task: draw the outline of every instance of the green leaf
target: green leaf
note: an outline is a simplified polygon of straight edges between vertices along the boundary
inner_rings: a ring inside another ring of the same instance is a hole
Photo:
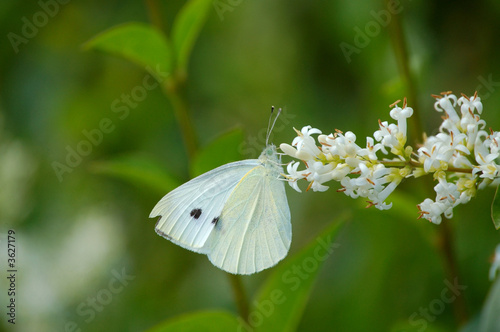
[[[481,332],[500,331],[500,277],[497,277],[490,291],[485,304],[482,310],[479,324],[480,328],[479,331]]]
[[[480,331],[480,316],[476,314],[477,315],[475,315],[469,319],[465,325],[460,328],[459,332],[475,332]]]
[[[239,127],[220,136],[206,146],[199,150],[197,154],[193,158],[191,165],[190,176],[195,177],[210,170],[227,163],[239,160],[241,159],[241,154],[239,151],[244,138],[243,132]]]
[[[166,79],[172,68],[173,63],[171,46],[163,33],[155,28],[149,25],[141,23],[128,23],[113,27],[99,34],[90,40],[83,45],[83,49],[94,49],[102,51],[122,57],[144,68],[148,71],[160,82]]]
[[[496,229],[496,230],[500,229],[500,197],[499,190],[500,186],[498,187],[497,187],[491,208],[491,214],[492,220]]]
[[[103,174],[126,180],[137,185],[145,185],[163,194],[175,188],[180,184],[178,180],[167,172],[164,167],[160,165],[157,161],[142,155],[124,155],[114,159],[106,161],[95,162],[91,165],[90,170],[98,174]]]
[[[300,320],[305,307],[314,282],[323,263],[334,250],[335,246],[333,244],[341,224],[347,217],[342,215],[337,222],[333,223],[303,249],[292,257],[287,259],[275,268],[260,290],[250,310],[249,321],[250,325],[247,329],[261,332],[282,331],[295,331]],[[258,321],[255,317],[262,318]]]
[[[181,73],[185,74],[188,61],[195,42],[208,16],[208,12],[211,7],[213,0],[189,0],[177,15],[173,23],[172,32],[172,36],[173,46],[177,62],[177,66]]]
[[[198,312],[176,317],[168,320],[146,331],[149,332],[197,332],[201,331],[210,332],[222,332],[226,331],[231,332],[237,331],[239,324],[238,319],[233,315],[229,313],[221,311],[201,311],[203,312]]]
[[[410,321],[409,318],[401,321],[397,321],[391,328],[386,331],[389,332],[419,332],[423,331],[428,332],[449,332],[451,329],[444,327],[440,326],[437,324],[433,324],[422,319],[415,321]],[[459,332],[465,332],[464,330]]]

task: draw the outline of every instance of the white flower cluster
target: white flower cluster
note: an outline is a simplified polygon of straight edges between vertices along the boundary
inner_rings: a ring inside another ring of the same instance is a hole
[[[298,135],[291,144],[281,144],[280,148],[286,154],[302,161],[306,168],[299,171],[300,162],[292,162],[288,164],[286,178],[290,185],[297,191],[301,191],[297,183],[300,178],[311,182],[306,190],[323,191],[329,189],[324,183],[333,180],[340,182],[342,191],[353,198],[366,197],[370,205],[382,210],[391,208],[392,204],[384,202],[403,179],[411,176],[416,177],[431,173],[438,183],[434,188],[436,195],[435,200],[428,198],[418,205],[420,216],[436,224],[440,223],[443,215],[448,218],[452,218],[454,206],[468,202],[475,194],[476,190],[488,185],[498,185],[500,166],[495,162],[500,154],[500,132],[487,133],[484,129],[487,123],[480,119],[482,104],[476,92],[471,98],[463,95],[459,99],[449,91],[438,95],[432,95],[436,98],[435,109],[440,112],[445,112],[444,120],[437,135],[428,137],[415,154],[411,146],[406,146],[407,138],[407,120],[413,113],[412,108],[407,107],[405,98],[402,108],[397,105],[398,101],[391,106],[390,116],[398,123],[379,122],[379,129],[373,133],[373,137],[367,137],[365,148],[356,144],[356,135],[351,132],[343,133],[337,129],[334,134],[325,135],[318,129],[305,126],[301,131],[295,130]],[[456,110],[456,106],[460,106],[460,116]],[[312,135],[317,135],[318,144]]]

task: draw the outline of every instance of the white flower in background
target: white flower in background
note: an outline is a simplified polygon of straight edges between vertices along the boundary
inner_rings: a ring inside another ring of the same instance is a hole
[[[391,105],[390,115],[397,123],[379,120],[378,128],[371,137],[366,137],[366,146],[359,146],[356,142],[356,135],[350,131],[344,133],[337,129],[329,135],[322,134],[321,130],[305,125],[297,134],[291,145],[283,143],[279,146],[285,154],[302,161],[289,163],[286,178],[292,188],[300,192],[297,182],[303,179],[310,183],[306,190],[323,191],[328,189],[326,182],[333,180],[340,183],[339,191],[353,198],[363,197],[368,199],[368,204],[382,210],[391,208],[392,203],[386,203],[387,198],[405,178],[431,174],[438,183],[434,188],[436,194],[434,199],[426,198],[418,206],[420,218],[424,218],[436,224],[440,224],[443,216],[451,219],[454,207],[469,202],[476,194],[477,190],[489,185],[500,185],[500,132],[485,132],[486,122],[480,118],[483,108],[480,98],[475,94],[471,97],[462,94],[459,99],[449,91],[433,96],[436,100],[434,106],[436,111],[445,113],[438,134],[424,138],[424,141],[415,153],[411,146],[407,146],[407,119],[413,115],[413,109],[408,107],[405,99],[402,107],[397,106],[400,100]],[[304,169],[298,170],[303,163]]]
[[[11,138],[9,133],[4,129],[3,120],[3,115],[0,111],[0,224],[13,226],[22,221],[26,216],[30,210],[33,204],[31,197],[31,192],[33,188],[33,181],[38,165],[38,161],[28,147],[20,141]]]

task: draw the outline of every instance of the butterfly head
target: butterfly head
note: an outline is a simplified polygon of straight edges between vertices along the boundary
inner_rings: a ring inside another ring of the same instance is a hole
[[[275,170],[279,170],[279,174],[280,173],[282,172],[282,168],[280,165],[280,160],[278,152],[277,154],[277,149],[275,145],[271,144],[270,144],[266,146],[266,147],[262,152],[259,158],[259,159],[264,166],[269,169]]]
[[[277,149],[275,145],[274,144],[270,144],[266,146],[261,155],[261,157],[263,157],[267,159],[272,159],[273,157],[277,157]]]

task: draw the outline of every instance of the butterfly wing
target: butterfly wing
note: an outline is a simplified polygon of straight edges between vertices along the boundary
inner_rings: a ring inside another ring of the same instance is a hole
[[[217,223],[204,248],[211,262],[216,266],[228,272],[235,274],[251,274],[273,266],[285,257],[289,249],[291,241],[291,232],[290,213],[285,192],[284,182],[278,179],[279,172],[270,172],[263,164],[250,170],[236,187],[228,199]]]
[[[155,228],[157,233],[184,248],[201,253],[206,253],[203,249],[204,244],[217,223],[226,202],[231,193],[245,174],[255,167],[260,164],[259,160],[245,160],[227,164],[203,174],[176,188],[161,199],[151,211],[150,218],[160,216]]]

